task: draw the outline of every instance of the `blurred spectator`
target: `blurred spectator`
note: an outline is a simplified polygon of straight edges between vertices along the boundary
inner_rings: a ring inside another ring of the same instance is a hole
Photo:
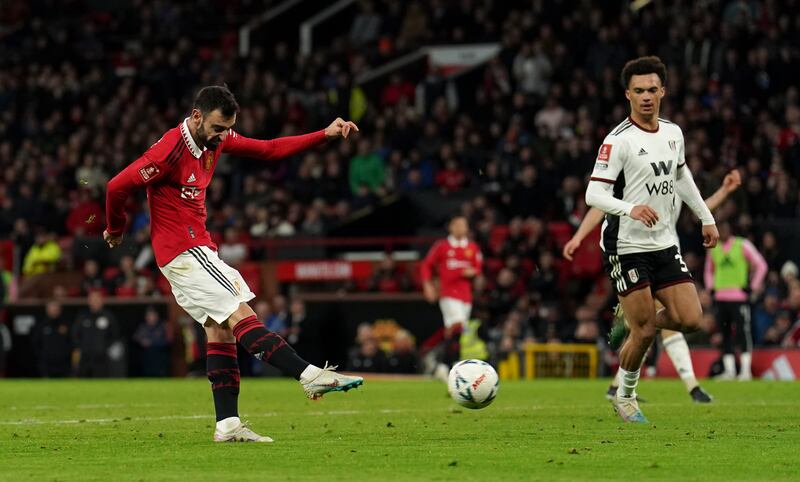
[[[773,326],[780,311],[780,303],[777,291],[771,290],[766,293],[762,302],[758,305],[754,311],[753,321],[754,337],[754,342],[759,345],[763,342],[765,334],[770,327]]]
[[[303,323],[306,320],[307,316],[305,304],[302,300],[296,298],[291,301],[289,314],[290,318],[289,325],[285,337],[290,344],[295,345],[299,342],[302,333]]]
[[[271,315],[271,308],[268,302],[264,300],[258,300],[253,307],[255,313],[258,319],[262,321],[266,326],[267,321]]]
[[[778,313],[772,326],[769,327],[764,334],[763,343],[766,346],[781,346],[792,325],[792,319],[790,314],[784,310]]]
[[[85,296],[94,291],[102,291],[104,294],[108,292],[106,281],[101,276],[98,262],[92,259],[90,259],[85,262],[83,270],[83,277],[80,286],[80,295]]]
[[[786,260],[786,256],[778,246],[777,239],[772,231],[768,231],[763,234],[761,242],[761,246],[760,250],[768,265],[770,271],[779,271],[781,267]]]
[[[791,327],[787,332],[783,339],[782,346],[788,349],[793,349],[800,348],[800,320],[797,320]]]
[[[358,140],[357,155],[350,160],[349,182],[351,193],[355,196],[364,196],[367,194],[376,192],[382,187],[385,175],[383,162],[379,155],[372,150],[370,139],[362,138]],[[363,188],[366,188],[366,194],[364,193]]]
[[[381,104],[386,107],[394,106],[395,105],[402,100],[404,100],[409,103],[414,100],[415,92],[415,87],[410,81],[404,80],[399,73],[393,73],[390,77],[390,81],[384,88],[381,95]]]
[[[153,306],[146,308],[144,323],[139,324],[133,336],[133,341],[139,346],[139,367],[141,376],[148,377],[166,377],[169,373],[169,351],[170,341],[166,324]]]
[[[375,13],[375,5],[370,1],[365,1],[360,3],[361,11],[354,19],[350,29],[349,38],[353,45],[359,46],[376,40],[380,31],[381,23],[381,16]]]
[[[104,226],[104,210],[98,201],[92,197],[90,192],[85,189],[80,189],[73,206],[68,215],[66,222],[66,229],[69,234],[75,236],[98,236],[103,232]]]
[[[559,273],[555,265],[555,258],[552,253],[548,251],[544,251],[540,256],[536,267],[531,275],[529,282],[529,288],[534,292],[536,297],[541,300],[549,300],[556,299],[559,286]]]
[[[393,373],[415,373],[417,370],[417,357],[415,351],[414,341],[412,336],[407,330],[398,330],[394,337],[391,351],[388,356],[386,362],[386,370]]]
[[[24,258],[22,270],[23,274],[28,275],[32,275],[50,272],[54,271],[58,262],[61,260],[62,253],[60,248],[54,240],[52,235],[43,231],[39,231],[36,235],[35,242],[27,252]]]
[[[370,336],[359,340],[358,345],[351,350],[347,365],[347,369],[351,371],[362,372],[380,372],[385,371],[387,362],[386,357],[380,349],[376,338]]]
[[[218,256],[226,263],[234,267],[247,259],[248,253],[247,247],[240,239],[240,235],[237,229],[233,227],[227,227],[224,232],[224,238],[218,247]]]
[[[495,288],[490,291],[489,300],[489,308],[493,320],[497,320],[497,318],[502,316],[510,311],[516,297],[516,295],[513,291],[513,287],[516,282],[516,276],[511,270],[504,268],[498,273],[495,283]]]
[[[584,343],[597,344],[599,339],[601,339],[596,315],[592,310],[585,306],[581,306],[576,311],[575,315],[577,322],[573,337],[575,343]]]
[[[273,299],[271,306],[272,310],[266,320],[262,320],[270,331],[277,333],[283,337],[287,334],[290,321],[290,315],[287,309],[287,305],[286,298],[281,295],[276,295]]]
[[[72,328],[73,351],[72,358],[78,376],[87,378],[108,377],[111,373],[111,363],[118,360],[122,357],[124,349],[120,340],[120,333],[118,324],[113,314],[104,307],[103,295],[100,291],[94,290],[88,294],[88,310],[79,314]]]
[[[543,98],[547,93],[549,85],[548,81],[552,70],[551,64],[549,60],[542,50],[542,46],[540,42],[535,42],[532,44],[523,44],[514,60],[513,67],[513,72],[518,84],[519,89],[526,94],[533,94]]]
[[[132,255],[125,255],[120,258],[118,271],[114,275],[107,283],[115,296],[122,297],[132,297],[138,294],[143,296],[147,295],[146,290],[146,280],[136,272]]]
[[[407,273],[399,270],[390,253],[385,253],[383,258],[373,274],[368,287],[369,291],[375,291],[383,293],[393,293],[409,291],[410,286],[410,281]]]
[[[203,327],[188,315],[184,314],[178,317],[178,324],[180,328],[184,351],[184,360],[189,376],[198,377],[205,377],[206,373],[206,336]]]
[[[33,343],[37,351],[39,362],[39,369],[42,376],[50,378],[58,378],[70,376],[71,363],[70,359],[72,350],[71,326],[69,321],[63,316],[61,304],[57,301],[49,301],[45,307],[45,316],[35,328],[33,335]]]
[[[466,175],[463,169],[460,168],[457,161],[452,158],[450,158],[445,161],[445,168],[436,175],[436,183],[442,194],[449,194],[456,193],[462,190],[466,182]]]

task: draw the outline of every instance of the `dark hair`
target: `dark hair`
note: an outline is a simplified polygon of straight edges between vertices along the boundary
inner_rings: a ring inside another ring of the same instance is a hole
[[[653,73],[657,74],[661,81],[662,86],[666,86],[667,78],[667,70],[665,65],[658,56],[647,56],[628,61],[622,69],[621,80],[623,88],[627,90],[632,76],[637,75],[644,75]]]
[[[194,101],[193,108],[199,110],[205,115],[215,110],[219,109],[224,117],[231,117],[239,111],[239,106],[233,94],[226,85],[221,86],[208,86],[201,89],[197,94]]]

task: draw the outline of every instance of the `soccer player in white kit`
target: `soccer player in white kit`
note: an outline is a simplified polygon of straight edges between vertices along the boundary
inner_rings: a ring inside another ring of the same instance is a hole
[[[713,400],[700,386],[695,374],[689,351],[689,347],[682,333],[665,329],[660,331],[662,342],[667,353],[692,400],[699,403],[708,403]],[[562,254],[567,260],[572,261],[574,252],[580,247],[582,241],[603,221],[604,213],[596,208],[591,208],[586,214],[576,232],[563,248]],[[731,193],[735,192],[741,184],[741,178],[738,170],[733,170],[725,176],[722,184],[713,195],[704,201],[712,212],[723,203]],[[615,397],[619,384],[619,379],[616,375],[609,388],[607,395],[611,401]],[[678,219],[683,202],[678,198],[674,222]],[[679,242],[677,231],[673,223],[673,235],[678,246]],[[663,308],[656,300],[657,309]]]
[[[719,236],[714,219],[700,194],[686,165],[684,139],[681,129],[675,124],[658,117],[661,100],[665,94],[666,68],[658,57],[644,57],[627,62],[622,72],[622,81],[631,110],[630,116],[616,127],[605,139],[599,150],[597,159],[586,193],[586,203],[607,213],[600,242],[604,260],[604,266],[617,292],[619,301],[629,323],[630,332],[620,351],[620,385],[614,401],[616,412],[627,422],[648,423],[638,405],[635,391],[642,359],[654,339],[657,328],[688,332],[698,330],[702,317],[702,310],[692,278],[680,254],[672,231],[678,196],[691,208],[701,221],[705,248],[715,247]],[[656,311],[654,298],[661,302],[665,309]]]

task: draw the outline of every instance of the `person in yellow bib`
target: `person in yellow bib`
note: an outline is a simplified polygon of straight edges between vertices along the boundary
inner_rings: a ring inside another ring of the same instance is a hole
[[[742,237],[733,235],[730,221],[723,221],[719,224],[720,242],[715,248],[708,250],[705,265],[704,276],[706,288],[712,290],[715,307],[717,323],[723,335],[723,373],[716,378],[722,380],[733,380],[736,376],[734,348],[734,334],[740,350],[740,364],[739,381],[748,381],[752,379],[751,362],[752,346],[750,296],[757,297],[763,290],[763,282],[768,270],[767,264],[764,258],[750,241]]]
[[[22,271],[24,275],[35,275],[54,271],[61,258],[62,252],[57,242],[48,234],[42,231],[36,234],[35,243],[26,254],[23,261]]]

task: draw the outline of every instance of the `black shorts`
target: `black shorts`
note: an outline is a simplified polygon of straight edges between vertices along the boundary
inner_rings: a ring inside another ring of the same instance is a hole
[[[603,254],[603,265],[606,272],[609,276],[618,295],[624,296],[634,291],[650,286],[652,291],[656,291],[671,285],[694,281],[680,254],[677,247],[673,247],[657,251],[615,255]]]

